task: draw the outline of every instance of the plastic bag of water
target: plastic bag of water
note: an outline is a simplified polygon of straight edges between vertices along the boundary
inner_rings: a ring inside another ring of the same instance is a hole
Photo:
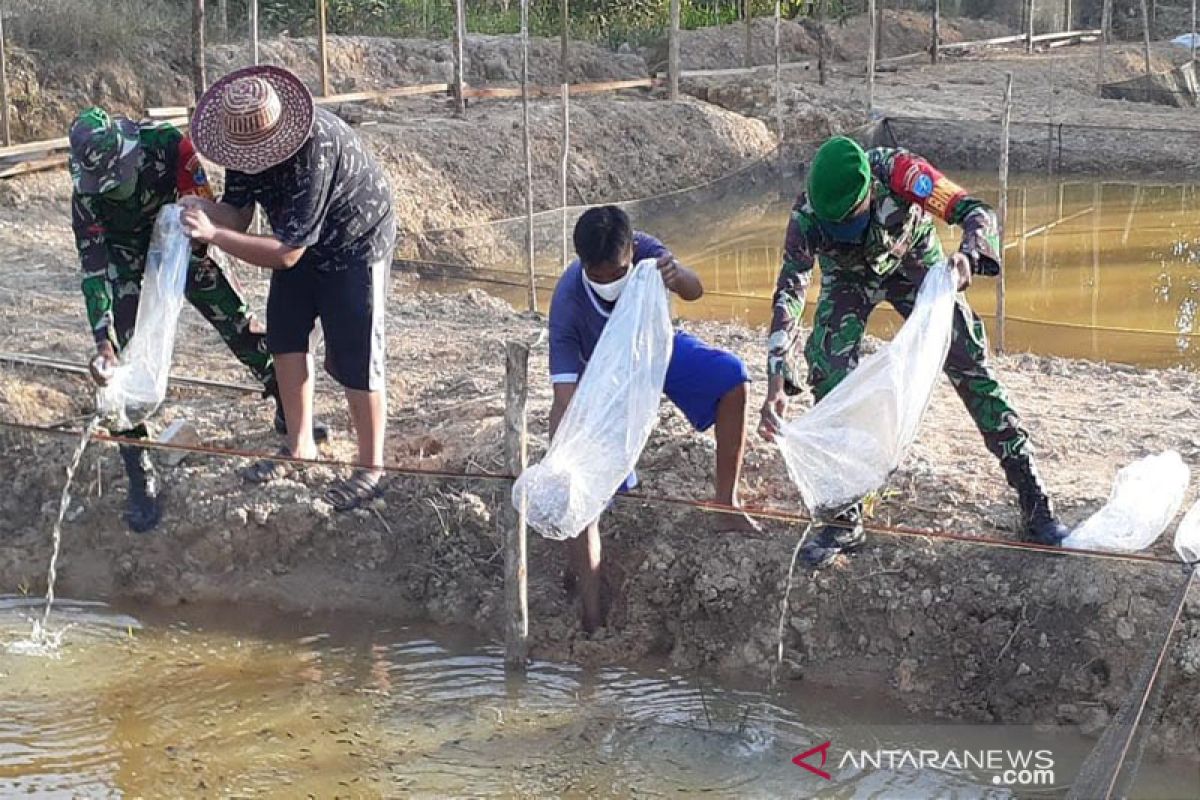
[[[1176,532],[1174,544],[1174,548],[1182,561],[1192,564],[1200,564],[1200,501],[1196,501],[1189,510],[1181,522]]]
[[[841,508],[882,487],[899,464],[914,439],[944,365],[951,339],[956,277],[944,263],[929,270],[920,288],[914,310],[891,342],[865,359],[832,391],[805,414],[784,425],[778,443],[791,477],[798,487],[809,511],[816,512]]]
[[[524,493],[528,523],[548,539],[572,538],[598,517],[634,467],[658,419],[658,410],[674,342],[666,289],[654,260],[645,260],[636,264],[604,329],[543,461],[526,469],[513,485],[512,502],[518,509]]]
[[[1178,452],[1169,450],[1159,454],[1145,457],[1122,468],[1117,473],[1108,502],[1063,540],[1062,546],[1070,548],[1129,551],[1137,551],[1149,547],[1162,533],[1181,507],[1190,479],[1190,471]]]
[[[165,396],[179,314],[182,306],[192,243],[182,227],[179,205],[170,204],[163,207],[157,216],[147,257],[133,336],[120,355],[120,363],[105,386],[98,391],[97,404],[101,416],[124,429],[142,422],[155,412]]]

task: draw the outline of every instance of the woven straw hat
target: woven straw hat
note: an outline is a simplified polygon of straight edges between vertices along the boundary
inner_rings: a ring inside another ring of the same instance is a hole
[[[199,100],[191,123],[191,136],[196,147],[203,156],[226,168],[250,174],[260,173],[287,160],[296,153],[310,136],[314,122],[315,106],[311,93],[296,75],[281,67],[264,65],[246,67],[227,74],[211,86]]]

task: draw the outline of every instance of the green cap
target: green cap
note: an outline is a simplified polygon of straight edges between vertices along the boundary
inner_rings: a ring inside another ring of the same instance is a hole
[[[100,107],[90,107],[79,113],[69,131],[70,152],[69,165],[75,189],[82,194],[101,194],[125,183],[135,176],[140,159],[138,124],[124,117],[112,117]]]
[[[871,183],[871,174],[867,154],[858,143],[848,137],[838,136],[828,140],[819,148],[814,156],[808,173],[807,186],[808,198],[816,215],[827,222],[838,222],[844,219],[867,197]]]

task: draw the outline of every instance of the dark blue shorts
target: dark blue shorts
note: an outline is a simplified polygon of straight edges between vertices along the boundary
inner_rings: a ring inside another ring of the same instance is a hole
[[[390,271],[390,258],[371,264],[357,264],[337,271],[319,271],[309,264],[273,271],[267,305],[267,348],[273,355],[307,353],[315,320],[320,319],[325,342],[325,370],[343,387],[354,390],[379,391],[385,389],[385,314],[387,281]]]
[[[696,337],[678,330],[674,337],[673,350],[664,385],[664,393],[698,431],[705,431],[715,423],[717,408],[722,398],[734,388],[750,381],[749,373],[742,361],[732,353],[712,347]],[[619,491],[624,492],[637,487],[637,473],[631,473]]]

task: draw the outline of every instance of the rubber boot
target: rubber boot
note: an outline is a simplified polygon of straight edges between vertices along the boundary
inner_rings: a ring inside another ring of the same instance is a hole
[[[273,382],[266,387],[263,397],[271,397],[275,403],[274,428],[278,435],[287,435],[287,425],[283,405],[281,400],[277,383]],[[314,419],[312,432],[313,440],[318,443],[328,440],[329,436],[328,426],[324,423]]]
[[[1069,533],[1068,529],[1056,518],[1052,501],[1048,496],[1034,462],[1029,456],[1005,459],[1001,462],[1009,485],[1017,491],[1024,530],[1022,536],[1023,540],[1046,545],[1058,545]]]
[[[162,508],[157,475],[149,453],[145,448],[122,444],[119,448],[129,481],[125,519],[130,529],[136,533],[147,533],[157,526],[162,517]]]
[[[866,544],[866,537],[862,522],[861,504],[854,504],[831,518],[819,527],[814,536],[801,548],[801,557],[807,567],[816,570],[829,566],[839,554],[856,552]]]

